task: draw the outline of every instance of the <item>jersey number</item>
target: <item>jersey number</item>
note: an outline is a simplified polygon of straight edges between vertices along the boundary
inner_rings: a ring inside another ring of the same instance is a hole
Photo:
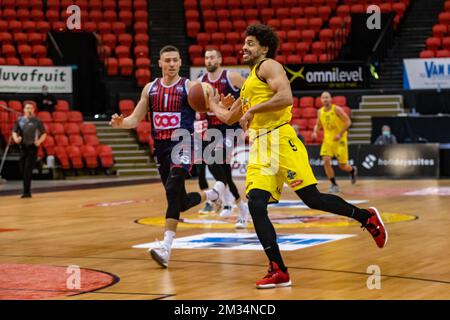
[[[170,94],[166,93],[164,95],[164,108],[167,109],[168,103],[168,95]]]
[[[297,151],[298,150],[296,145],[290,140],[289,139],[289,144],[291,147],[293,151]]]

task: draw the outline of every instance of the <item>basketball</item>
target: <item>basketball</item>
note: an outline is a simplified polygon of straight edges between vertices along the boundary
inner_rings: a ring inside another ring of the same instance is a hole
[[[209,110],[208,103],[208,99],[209,95],[214,94],[214,88],[210,84],[206,83],[197,83],[189,89],[188,96],[188,101],[190,105],[195,111],[200,112],[205,112]]]

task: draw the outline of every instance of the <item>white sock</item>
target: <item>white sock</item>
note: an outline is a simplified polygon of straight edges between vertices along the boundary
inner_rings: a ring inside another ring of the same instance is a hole
[[[238,203],[238,207],[239,209],[241,214],[243,214],[247,212],[247,204],[242,200]]]
[[[212,189],[210,190],[205,191],[206,197],[208,202],[209,201],[216,201],[219,197],[219,196],[218,192]]]
[[[163,242],[166,247],[170,250],[172,246],[173,240],[176,232],[168,230],[164,232],[164,240]]]

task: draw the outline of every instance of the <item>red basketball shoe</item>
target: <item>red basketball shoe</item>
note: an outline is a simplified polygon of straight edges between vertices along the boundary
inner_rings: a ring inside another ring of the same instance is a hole
[[[267,275],[262,279],[256,282],[256,287],[259,289],[266,289],[280,287],[284,287],[291,286],[291,283],[288,271],[284,272],[282,271],[275,262],[270,262],[269,269]]]
[[[366,224],[367,225],[361,226],[365,229],[367,229],[374,239],[376,243],[379,248],[383,248],[386,244],[388,239],[388,234],[380,215],[377,209],[373,207],[367,209],[371,215]]]

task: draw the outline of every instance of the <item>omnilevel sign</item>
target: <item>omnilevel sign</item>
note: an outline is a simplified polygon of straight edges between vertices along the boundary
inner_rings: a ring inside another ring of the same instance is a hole
[[[364,64],[357,62],[349,62],[347,63],[327,63],[315,64],[293,65],[284,65],[285,69],[293,90],[316,89],[360,88],[364,88],[365,74]]]

